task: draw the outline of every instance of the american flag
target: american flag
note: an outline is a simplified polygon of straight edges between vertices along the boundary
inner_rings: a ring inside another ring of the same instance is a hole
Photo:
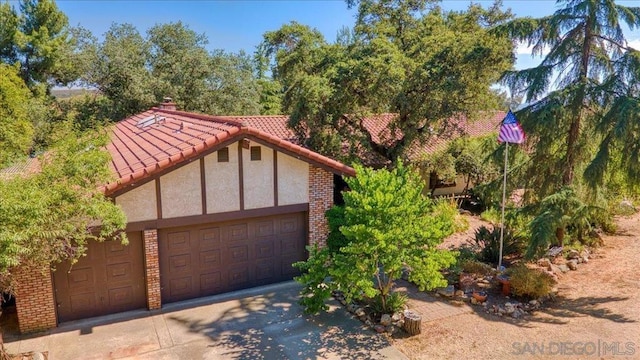
[[[516,118],[514,114],[509,109],[509,111],[503,120],[499,132],[498,141],[501,142],[514,143],[519,144],[523,143],[525,139],[525,135],[523,130]]]

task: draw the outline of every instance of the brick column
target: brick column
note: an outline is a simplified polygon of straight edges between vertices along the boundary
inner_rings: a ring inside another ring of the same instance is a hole
[[[156,229],[145,230],[143,234],[144,241],[145,259],[146,290],[147,298],[147,305],[149,310],[161,309],[161,299],[160,276],[158,250],[158,233]]]
[[[34,269],[24,267],[15,269],[14,278],[16,283],[15,287],[16,293],[16,307],[20,333],[28,333],[46,330],[57,327],[57,320],[53,286],[51,273],[48,267],[40,269]]]
[[[323,169],[311,165],[309,168],[309,245],[317,244],[320,246],[326,246],[326,239],[328,235],[328,224],[324,213],[333,205],[333,174]]]

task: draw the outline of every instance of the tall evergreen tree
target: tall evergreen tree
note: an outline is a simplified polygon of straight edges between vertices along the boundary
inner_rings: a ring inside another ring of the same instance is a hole
[[[519,18],[497,28],[498,32],[507,32],[514,41],[532,46],[534,55],[544,55],[541,64],[529,69],[507,72],[502,79],[516,93],[523,94],[530,105],[517,113],[535,148],[527,178],[532,181],[530,188],[536,188],[541,195],[547,195],[576,182],[576,169],[587,169],[588,180],[593,185],[601,184],[615,146],[623,143],[638,126],[639,115],[638,94],[638,52],[628,47],[623,32],[623,23],[632,29],[640,27],[640,7],[624,7],[611,0],[559,0],[562,7],[552,15],[537,19]],[[640,148],[627,142],[627,149],[637,156]],[[639,166],[623,161],[637,171]],[[614,152],[621,156],[624,145]],[[601,150],[594,156],[598,144]]]

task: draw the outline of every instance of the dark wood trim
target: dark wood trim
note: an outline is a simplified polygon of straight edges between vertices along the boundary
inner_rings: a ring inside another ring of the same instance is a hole
[[[340,172],[339,172],[323,163],[314,160],[303,156],[299,154],[277,145],[271,143],[257,137],[253,135],[247,135],[247,138],[260,144],[273,149],[297,159],[323,169],[329,172],[343,176],[348,176],[350,175]]]
[[[161,188],[160,179],[156,177],[155,182],[156,197],[157,207],[157,217],[158,219],[162,219],[162,203]]]
[[[148,229],[159,229],[184,226],[236,220],[239,219],[268,216],[309,211],[309,203],[297,204],[282,206],[256,209],[244,210],[220,213],[190,216],[175,218],[134,222],[127,224],[126,232],[141,231]]]
[[[243,159],[243,147],[238,144],[238,158],[239,180],[239,203],[240,211],[244,210],[244,192]]]
[[[278,172],[277,167],[278,169],[277,158],[277,150],[273,148],[273,175],[274,179],[273,183],[274,187],[273,189],[274,197],[274,206],[278,207]]]
[[[202,212],[202,214],[207,214],[207,210],[206,181],[205,164],[204,157],[199,158],[200,166],[200,170],[201,190]]]

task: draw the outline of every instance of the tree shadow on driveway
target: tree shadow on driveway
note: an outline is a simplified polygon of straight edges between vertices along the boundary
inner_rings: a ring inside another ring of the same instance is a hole
[[[223,358],[236,359],[301,359],[314,358],[357,359],[369,359],[384,358],[380,351],[390,346],[386,339],[366,327],[336,303],[332,301],[329,311],[316,316],[303,314],[302,308],[297,304],[299,287],[293,286],[281,291],[264,293],[259,295],[236,299],[222,303],[206,305],[211,308],[209,316],[194,317],[189,312],[169,314],[166,317],[169,327],[181,326],[191,334],[202,334],[211,341],[210,352]]]

